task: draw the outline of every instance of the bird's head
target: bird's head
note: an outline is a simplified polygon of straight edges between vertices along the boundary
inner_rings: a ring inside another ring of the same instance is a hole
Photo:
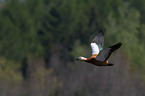
[[[86,61],[88,59],[84,57],[82,57],[81,56],[76,59],[77,60],[82,61]]]

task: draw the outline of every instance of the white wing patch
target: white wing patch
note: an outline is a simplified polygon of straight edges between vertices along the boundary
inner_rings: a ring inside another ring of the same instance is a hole
[[[97,44],[95,43],[91,43],[92,52],[92,56],[94,54],[99,54],[99,48]]]

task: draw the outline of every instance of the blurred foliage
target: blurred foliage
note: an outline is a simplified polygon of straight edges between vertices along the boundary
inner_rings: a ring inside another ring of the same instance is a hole
[[[29,74],[33,73],[33,75],[36,80],[34,84],[35,85],[34,89],[39,90],[45,90],[45,86],[48,79],[52,84],[52,86],[46,89],[56,89],[63,86],[63,85],[56,75],[52,76],[49,74],[53,74],[53,68],[50,63],[51,58],[52,54],[56,54],[60,60],[60,64],[71,64],[73,58],[75,58],[80,55],[84,55],[89,54],[85,51],[89,46],[88,46],[92,39],[97,33],[97,31],[101,29],[105,30],[105,46],[111,45],[120,41],[123,42],[122,50],[123,54],[129,61],[133,69],[136,69],[141,72],[144,72],[145,64],[144,65],[145,59],[142,57],[145,57],[144,53],[145,43],[144,45],[145,29],[145,12],[145,0],[139,0],[138,1],[132,0],[95,0],[7,0],[4,2],[0,2],[0,65],[0,78],[6,80],[13,79],[7,82],[18,82],[18,84],[23,81],[22,70],[21,66],[27,66],[24,72],[29,75]],[[47,66],[50,65],[49,69],[43,68],[35,68],[37,62],[30,64],[31,59],[35,58],[43,58]],[[81,95],[88,96],[88,93],[83,93],[86,89],[81,88],[75,93],[79,96]],[[58,96],[58,92],[53,91],[47,94],[54,96]],[[51,78],[46,78],[48,74]],[[28,62],[24,61],[28,59]],[[54,63],[56,66],[58,65]],[[29,76],[28,81],[30,77]]]
[[[70,54],[72,58],[77,58],[79,56],[85,56],[84,51],[85,53],[85,47],[81,44],[79,40],[76,40],[73,46],[72,47],[72,52],[71,50]]]
[[[128,54],[126,54],[128,58],[131,63],[131,67],[132,65],[135,69],[136,68],[140,69],[143,64],[140,62],[144,62],[144,59],[140,57],[145,56],[142,54],[144,51],[144,46],[142,45],[143,43],[144,42],[139,39],[141,39],[139,35],[141,33],[137,30],[141,29],[141,25],[139,21],[140,16],[138,11],[134,9],[131,9],[127,10],[123,8],[119,8],[119,13],[120,19],[114,19],[112,16],[112,14],[109,15],[108,21],[108,25],[106,27],[107,32],[106,36],[107,34],[106,39],[110,39],[110,41],[108,42],[113,43],[115,41],[119,41],[123,42],[123,46],[125,50],[124,51]],[[114,38],[112,39],[109,38]]]
[[[87,92],[87,88],[83,87],[84,88],[79,88],[75,94],[75,96],[89,96]]]
[[[144,24],[145,20],[144,15],[145,17],[145,12],[144,14],[145,10],[145,5],[144,7],[145,1],[143,0],[137,0],[139,1],[132,0],[128,0],[130,7],[133,7],[137,9],[140,13],[141,14],[140,23]]]

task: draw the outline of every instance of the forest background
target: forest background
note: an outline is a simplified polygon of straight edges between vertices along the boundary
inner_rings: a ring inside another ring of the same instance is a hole
[[[145,0],[0,0],[0,96],[144,96],[145,94],[145,53],[145,7]],[[91,57],[91,49],[89,44],[101,28],[105,31],[105,43],[104,47],[107,47],[120,41],[123,43],[122,47],[112,55],[112,57],[108,60],[115,65],[111,67],[99,67],[83,62],[73,61],[79,56]]]

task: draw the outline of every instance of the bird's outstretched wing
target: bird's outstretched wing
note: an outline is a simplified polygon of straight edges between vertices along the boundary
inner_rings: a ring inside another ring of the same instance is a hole
[[[114,45],[104,49],[102,51],[101,50],[99,54],[95,59],[100,61],[104,61],[108,60],[109,56],[110,58],[111,53],[115,51],[121,47],[122,43],[120,42]]]
[[[99,32],[94,38],[92,42],[98,43],[96,44],[99,45],[100,43],[101,47],[104,45],[104,34],[103,30],[100,30]]]

